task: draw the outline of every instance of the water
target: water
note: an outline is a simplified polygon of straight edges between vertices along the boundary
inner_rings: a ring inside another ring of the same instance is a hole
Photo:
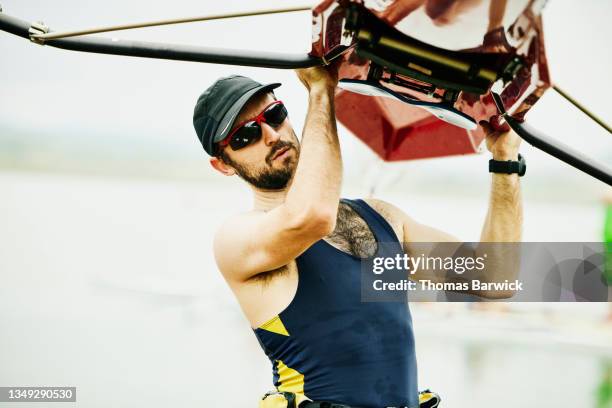
[[[248,206],[245,190],[208,183],[103,178],[0,172],[0,386],[77,386],[78,407],[254,407],[261,395],[272,387],[270,366],[213,261],[211,250],[212,232],[225,216]],[[446,407],[596,407],[597,389],[604,379],[612,352],[612,332],[598,323],[606,313],[606,305],[522,305],[512,314],[467,309],[465,305],[439,305],[413,304],[417,342],[420,385],[442,393]],[[529,206],[528,216],[546,223],[569,214],[582,215],[582,221],[572,226],[572,236],[595,238],[598,216],[581,205],[552,207],[536,203]],[[461,222],[451,215],[435,212],[445,205],[426,195],[403,201],[420,219],[433,220],[461,232]],[[454,200],[454,207],[479,220],[486,203],[479,198]],[[479,232],[477,223],[464,229],[467,235]],[[526,233],[538,239],[537,225],[529,227]],[[562,310],[572,310],[579,319],[570,319]]]

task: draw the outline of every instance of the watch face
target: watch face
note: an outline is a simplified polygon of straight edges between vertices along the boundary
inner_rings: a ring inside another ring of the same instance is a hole
[[[518,162],[518,169],[519,167],[518,175],[521,177],[526,174],[526,170],[527,166],[526,167],[526,162],[523,156],[519,154],[518,157],[519,161]]]

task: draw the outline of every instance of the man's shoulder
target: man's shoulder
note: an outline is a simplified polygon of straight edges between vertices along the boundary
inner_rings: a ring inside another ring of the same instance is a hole
[[[263,215],[263,213],[254,211],[250,211],[235,214],[223,220],[219,225],[213,235],[213,252],[218,268],[224,275],[233,271],[236,264],[236,257],[241,258],[244,253],[250,249],[254,244],[257,238],[257,219]]]
[[[380,199],[367,197],[362,199],[364,201],[388,221],[394,221],[398,219],[401,214],[401,210],[400,210],[392,204],[386,201]]]
[[[380,199],[372,198],[363,198],[362,200],[367,203],[370,207],[382,216],[392,228],[396,234],[399,240],[403,240],[403,224],[405,215],[402,210],[401,210],[389,202]]]

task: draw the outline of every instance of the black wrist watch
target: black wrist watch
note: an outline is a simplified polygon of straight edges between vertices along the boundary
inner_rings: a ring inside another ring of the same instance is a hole
[[[518,161],[514,161],[510,160],[506,161],[498,161],[493,159],[489,160],[489,172],[495,173],[512,174],[516,173],[521,177],[525,175],[526,171],[526,162],[524,158],[518,153]]]

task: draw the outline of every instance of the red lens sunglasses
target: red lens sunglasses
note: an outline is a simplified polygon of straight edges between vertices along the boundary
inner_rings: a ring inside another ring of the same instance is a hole
[[[247,146],[253,143],[261,138],[262,132],[261,123],[266,123],[275,128],[281,125],[287,117],[288,113],[282,101],[277,100],[265,107],[256,117],[240,122],[238,126],[224,139],[217,144],[221,147],[225,147],[229,144],[233,150],[238,150]]]

